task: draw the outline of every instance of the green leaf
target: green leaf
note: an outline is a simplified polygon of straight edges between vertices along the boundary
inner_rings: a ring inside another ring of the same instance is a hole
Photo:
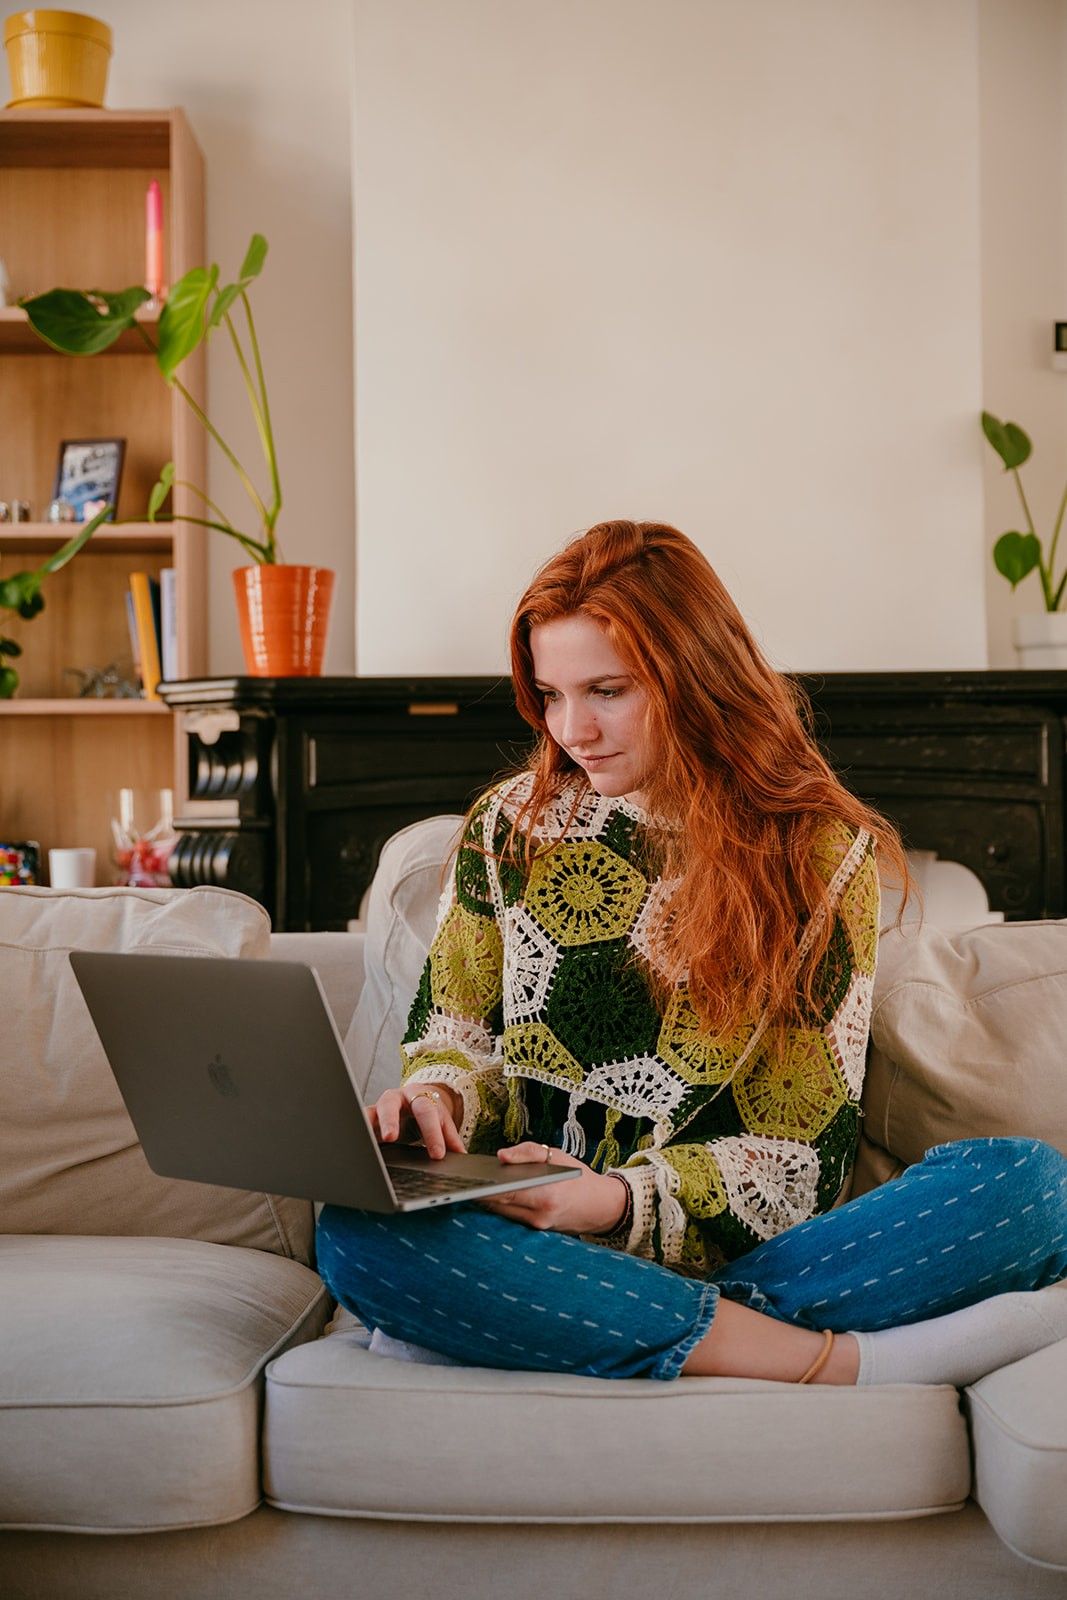
[[[36,571],[36,576],[41,577],[56,572],[64,566],[80,551],[100,525],[108,519],[112,510],[110,505],[99,512],[58,550],[48,557]]]
[[[147,290],[132,288],[115,295],[94,293],[94,298],[80,291],[60,288],[20,302],[27,313],[31,325],[43,340],[62,354],[91,355],[109,348],[134,321],[137,308],[149,298]],[[102,310],[97,303],[97,299],[105,302]]]
[[[0,635],[0,656],[7,655],[13,657],[21,656],[22,652],[22,647],[14,640],[8,637]]]
[[[185,274],[171,290],[160,317],[157,362],[168,383],[172,381],[177,368],[195,349],[205,334],[205,308],[218,280],[218,267],[214,265],[209,269],[196,268]]]
[[[224,317],[241,292],[243,285],[239,283],[235,283],[226,286],[220,291],[207,321],[207,332],[220,325]]]
[[[993,557],[996,568],[1011,584],[1013,589],[1040,563],[1041,543],[1035,535],[1011,531],[1002,535],[994,545]]]
[[[12,698],[18,685],[19,679],[18,673],[11,667],[0,667],[0,699],[8,699]]]
[[[219,325],[236,299],[260,273],[264,264],[268,248],[267,240],[261,234],[255,234],[252,238],[237,282],[227,285],[220,291],[207,323],[208,332]]]
[[[1022,465],[1029,457],[1032,451],[1031,441],[1024,431],[1012,422],[1003,422],[983,410],[981,419],[983,432],[991,445],[1003,461],[1006,470],[1012,470]]]
[[[43,609],[44,601],[39,592],[42,577],[38,573],[20,572],[0,582],[0,608],[12,610],[26,620],[30,620]]]
[[[253,235],[240,271],[240,278],[245,286],[261,273],[268,250],[268,243],[264,236],[257,233]]]
[[[148,504],[148,521],[154,522],[157,514],[171,489],[175,478],[175,466],[173,461],[168,461],[162,468],[159,479],[152,489]]]

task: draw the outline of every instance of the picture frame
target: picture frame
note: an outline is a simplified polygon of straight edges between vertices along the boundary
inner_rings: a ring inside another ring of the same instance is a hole
[[[53,498],[74,505],[76,521],[84,522],[93,517],[103,501],[111,506],[113,516],[117,508],[126,444],[125,438],[61,440]]]

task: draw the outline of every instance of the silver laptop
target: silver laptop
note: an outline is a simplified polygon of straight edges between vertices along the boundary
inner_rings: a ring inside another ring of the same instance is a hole
[[[69,959],[151,1169],[161,1175],[338,1204],[378,1212],[406,1211],[494,1195],[576,1176],[579,1169],[534,1163],[505,1171],[495,1157],[449,1154],[435,1161],[418,1145],[378,1145],[316,973],[304,964],[277,961],[72,952]]]

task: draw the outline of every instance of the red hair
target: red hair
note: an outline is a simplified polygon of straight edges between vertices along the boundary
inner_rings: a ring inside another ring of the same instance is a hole
[[[675,527],[649,522],[611,521],[595,525],[543,565],[518,604],[509,635],[516,706],[541,737],[528,763],[536,778],[512,835],[532,824],[581,770],[547,732],[542,696],[536,688],[529,634],[536,626],[578,614],[597,622],[647,698],[648,729],[658,761],[641,788],[652,813],[682,825],[663,830],[663,876],[679,880],[668,919],[659,931],[657,954],[676,982],[687,972],[692,1003],[705,1026],[719,1033],[768,1009],[775,1030],[799,1019],[815,1002],[820,964],[832,935],[826,879],[816,867],[816,841],[834,821],[871,832],[882,857],[907,887],[907,869],[898,834],[888,822],[845,789],[812,741],[809,706],[799,687],[769,667],[721,580],[695,545]],[[798,924],[815,918],[819,930],[802,961],[798,955]]]

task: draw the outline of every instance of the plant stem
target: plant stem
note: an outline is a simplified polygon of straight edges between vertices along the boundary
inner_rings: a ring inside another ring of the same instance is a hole
[[[257,563],[269,565],[269,554],[267,546],[240,532],[228,524],[221,523],[184,513],[178,513],[166,518],[156,519],[165,522],[181,521],[213,529],[227,534],[238,542]]]
[[[215,512],[220,520],[220,524],[215,524],[216,528],[221,524],[224,530],[232,533],[234,537],[239,537],[238,532],[233,526],[223,510],[213,501],[198,486],[187,480],[179,480],[175,479],[172,483],[172,488],[184,487],[197,495],[206,507]]]
[[[241,297],[245,310],[262,403],[262,409],[269,448],[269,462],[272,484],[273,504],[269,524],[272,534],[277,517],[282,505],[282,501],[274,438],[260,350],[251,307],[246,291],[242,290]]]
[[[190,393],[177,377],[173,376],[170,381],[181,395],[202,425],[219,447],[230,462],[251,499],[265,525],[272,531],[266,507],[252,481],[232,451]],[[158,349],[140,323],[136,323],[137,330],[149,348],[158,354]]]
[[[1048,560],[1048,569],[1050,585],[1054,582],[1055,560],[1059,538],[1067,506],[1067,485],[1065,485],[1052,535]],[[1064,585],[1067,581],[1067,571],[1064,576],[1054,594],[1049,610],[1057,610],[1064,591]]]
[[[1038,571],[1045,601],[1046,611],[1055,610],[1051,581],[1051,570],[1039,556]],[[1012,469],[1027,524],[1028,531],[1037,540],[1037,534],[1017,467]],[[1040,550],[1040,539],[1038,545]]]
[[[273,471],[272,442],[268,434],[262,409],[244,353],[231,317],[227,312],[223,319],[229,332],[235,353],[245,384],[268,470]]]

